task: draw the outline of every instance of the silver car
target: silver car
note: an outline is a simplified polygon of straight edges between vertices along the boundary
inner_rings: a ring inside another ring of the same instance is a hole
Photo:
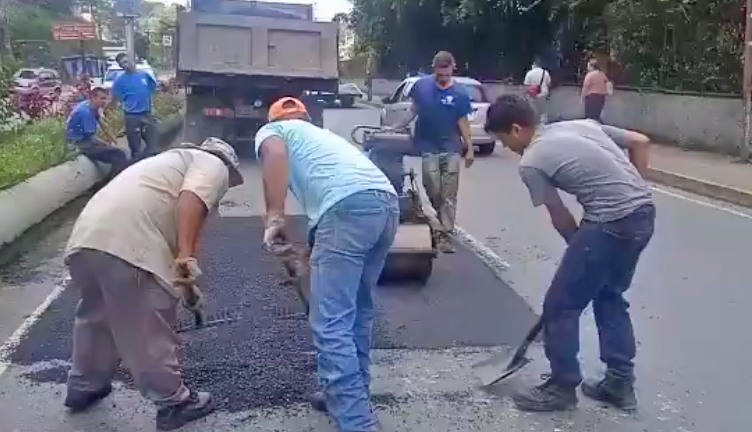
[[[471,100],[473,111],[470,118],[473,145],[478,148],[478,155],[489,155],[493,153],[497,142],[484,129],[486,113],[490,103],[486,90],[480,82],[471,78],[463,77],[454,77],[455,82],[464,86],[467,90]],[[407,116],[412,102],[408,96],[413,86],[421,77],[411,77],[404,80],[391,95],[383,98],[384,107],[381,114],[381,126],[393,125]],[[411,129],[415,128],[413,123]]]

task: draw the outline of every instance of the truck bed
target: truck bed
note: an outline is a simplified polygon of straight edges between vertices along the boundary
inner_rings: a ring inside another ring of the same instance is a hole
[[[327,79],[338,79],[338,27],[337,23],[307,21],[298,19],[285,19],[196,12],[184,12],[179,15],[178,56],[177,73],[194,72],[233,75]]]

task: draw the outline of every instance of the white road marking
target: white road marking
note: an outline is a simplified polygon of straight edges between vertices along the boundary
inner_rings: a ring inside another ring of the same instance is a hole
[[[747,219],[752,219],[752,215],[736,210],[732,208],[712,203],[707,201],[696,199],[686,195],[674,192],[655,186],[651,186],[651,189],[655,191],[672,197],[681,199],[692,203],[722,211]]]
[[[55,287],[45,299],[23,322],[0,347],[0,377],[7,370],[10,365],[10,358],[25,337],[31,329],[40,319],[50,306],[64,291],[65,287],[57,284]]]

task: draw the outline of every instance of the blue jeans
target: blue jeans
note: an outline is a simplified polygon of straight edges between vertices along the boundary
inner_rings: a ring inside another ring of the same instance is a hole
[[[629,304],[623,297],[624,292],[629,288],[640,256],[654,233],[655,207],[647,204],[626,217],[616,221],[604,223],[583,222],[577,232],[573,235],[546,295],[543,307],[545,352],[551,367],[551,377],[562,384],[576,386],[583,380],[577,356],[579,351],[579,320],[583,311],[591,301],[599,335],[601,360],[607,365],[607,376],[629,382],[634,382],[634,360],[636,347],[632,323],[628,310]]]
[[[315,229],[311,257],[311,325],[317,353],[319,382],[324,394],[328,411],[341,432],[361,432],[378,430],[379,425],[370,405],[370,353],[374,312],[373,293],[396,233],[399,217],[398,196],[382,191],[370,190],[350,195],[328,210],[323,216]]]

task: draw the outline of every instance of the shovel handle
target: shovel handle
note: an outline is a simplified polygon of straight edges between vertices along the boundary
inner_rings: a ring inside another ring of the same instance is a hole
[[[542,330],[544,325],[544,319],[542,314],[533,326],[529,331],[525,338],[521,344],[517,349],[514,354],[509,364],[516,364],[524,359],[526,355],[528,348],[537,337]]]

